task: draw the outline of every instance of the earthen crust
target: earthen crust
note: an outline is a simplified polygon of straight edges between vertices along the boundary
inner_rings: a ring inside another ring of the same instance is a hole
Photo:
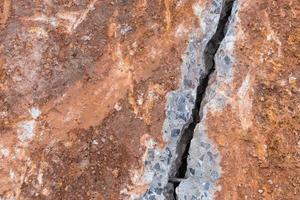
[[[116,0],[48,0],[40,1],[24,0],[20,1],[2,0],[0,7],[0,200],[154,200],[238,200],[243,199],[298,200],[300,194],[300,2],[296,0],[280,0],[276,1],[260,0]]]

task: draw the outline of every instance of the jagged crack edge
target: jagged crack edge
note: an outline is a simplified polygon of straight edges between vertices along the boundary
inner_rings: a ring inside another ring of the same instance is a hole
[[[176,149],[177,157],[174,162],[175,173],[172,175],[176,177],[170,177],[168,182],[172,182],[174,186],[174,198],[177,199],[175,190],[181,182],[173,180],[180,180],[184,178],[186,173],[187,167],[187,161],[188,153],[191,141],[193,137],[194,130],[197,124],[201,121],[202,117],[200,110],[201,104],[212,73],[215,71],[215,60],[214,62],[215,55],[220,46],[220,45],[226,34],[227,30],[228,22],[231,15],[233,4],[235,0],[224,0],[223,3],[222,9],[216,31],[208,42],[205,48],[204,53],[205,72],[201,75],[197,89],[197,94],[194,108],[192,111],[192,117],[189,121],[184,127]]]

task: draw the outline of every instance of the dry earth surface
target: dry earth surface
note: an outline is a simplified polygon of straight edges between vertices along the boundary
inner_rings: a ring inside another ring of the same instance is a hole
[[[204,35],[203,23],[197,12],[214,1],[202,0],[23,0],[1,0],[0,6],[0,200],[89,200],[111,200],[140,198],[149,188],[149,182],[143,178],[147,150],[150,146],[157,149],[164,149],[169,141],[162,134],[169,92],[178,89],[182,78],[182,62],[192,34]],[[207,107],[207,112],[204,117],[207,135],[213,142],[221,157],[220,164],[222,172],[214,198],[227,200],[254,199],[297,200],[300,195],[300,2],[296,0],[235,0],[237,9],[233,49],[232,74],[229,82],[222,82],[218,75],[220,68],[211,74],[207,89],[214,88],[216,94],[226,98],[226,103],[220,108]]]

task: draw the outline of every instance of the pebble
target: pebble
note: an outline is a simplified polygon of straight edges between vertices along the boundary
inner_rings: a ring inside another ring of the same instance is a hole
[[[206,149],[209,149],[211,145],[208,143],[202,142],[201,141],[200,146]]]
[[[114,109],[117,111],[121,111],[122,108],[120,104],[118,103],[117,102],[114,106]]]
[[[138,105],[142,105],[144,102],[143,97],[141,96],[139,96],[137,101]]]
[[[171,136],[174,137],[178,136],[180,133],[180,129],[173,129],[171,132]]]
[[[157,163],[154,165],[154,169],[158,171],[160,170],[160,166],[159,163]]]
[[[97,145],[98,144],[97,140],[93,140],[92,143],[93,145]]]
[[[186,99],[184,97],[180,96],[177,98],[177,102],[175,103],[177,103],[177,107],[179,112],[184,112],[186,108],[185,109],[186,105]]]
[[[229,57],[227,56],[225,56],[224,59],[225,62],[228,66],[231,62],[231,61]]]
[[[290,78],[289,76],[289,84],[294,85],[296,84],[296,78],[291,76]]]
[[[87,35],[85,35],[81,37],[82,40],[87,41],[91,40],[91,36]]]
[[[191,168],[189,168],[191,174],[194,175],[195,175],[195,169]]]
[[[212,170],[211,174],[210,178],[211,177],[213,181],[215,181],[219,179],[219,173],[217,171],[213,171]]]
[[[258,189],[258,193],[263,194],[264,192],[264,190],[262,189]]]
[[[209,190],[210,184],[209,182],[205,182],[203,183],[202,184],[204,190]]]

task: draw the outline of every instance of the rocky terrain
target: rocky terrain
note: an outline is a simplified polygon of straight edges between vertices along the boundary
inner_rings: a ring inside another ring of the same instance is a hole
[[[93,0],[0,0],[0,200],[166,200],[261,200],[298,200],[300,195],[300,0]]]

